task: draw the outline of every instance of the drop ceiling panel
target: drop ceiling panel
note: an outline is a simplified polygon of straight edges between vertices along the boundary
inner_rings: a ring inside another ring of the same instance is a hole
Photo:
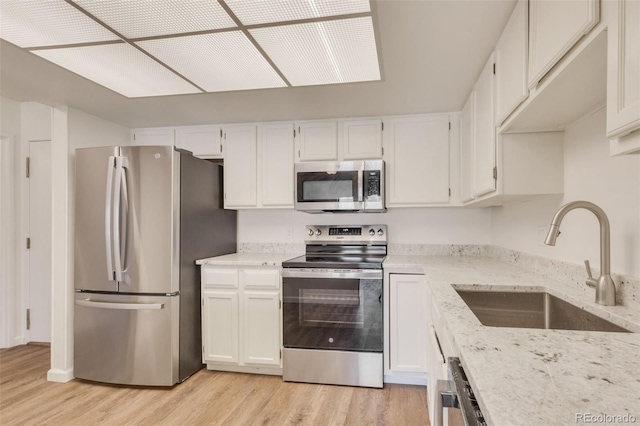
[[[117,36],[63,0],[0,0],[0,14],[1,18],[0,37],[20,47],[33,47],[119,40]]]
[[[138,97],[168,95],[190,93],[202,93],[198,89],[166,68],[128,44],[115,44],[42,50],[33,51],[33,53],[125,96],[130,97]]]
[[[261,28],[250,30],[251,34],[293,86],[328,84],[380,80],[380,74],[373,25],[370,17]]]
[[[278,1],[236,0],[226,0],[226,3],[237,17],[245,25],[249,25],[287,21],[340,15],[356,13],[370,12],[369,0],[282,0]]]
[[[135,43],[142,48],[204,89],[209,92],[254,89],[276,87],[286,87],[285,83],[254,46],[241,31],[227,32],[143,41]]]
[[[209,30],[236,27],[234,22],[216,0],[193,0],[187,1],[165,0],[142,1],[122,0],[73,0],[81,7],[127,38],[138,38]]]

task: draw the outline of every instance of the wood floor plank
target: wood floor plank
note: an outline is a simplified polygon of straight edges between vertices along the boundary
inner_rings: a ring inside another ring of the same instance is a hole
[[[131,387],[96,383],[77,379],[66,383],[53,383],[46,380],[50,356],[50,347],[29,345],[0,350],[0,426],[26,425],[104,425],[108,426],[137,425],[232,425],[378,425],[428,425],[428,416],[425,386],[386,385],[381,389],[283,382],[281,377],[201,370],[183,383],[171,388]]]

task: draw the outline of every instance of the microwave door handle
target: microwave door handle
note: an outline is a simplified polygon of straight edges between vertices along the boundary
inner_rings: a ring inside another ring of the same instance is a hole
[[[363,202],[364,198],[363,193],[364,193],[363,182],[363,176],[365,172],[362,168],[358,173],[358,202]]]
[[[444,408],[459,408],[458,396],[455,391],[455,386],[453,380],[436,380],[436,403],[434,419],[434,426],[443,426],[444,416]]]
[[[108,279],[110,281],[115,281],[115,273],[112,255],[112,236],[111,232],[112,220],[112,215],[111,217],[113,199],[112,195],[113,189],[113,179],[115,163],[115,156],[109,156],[108,160],[105,207],[105,244]]]

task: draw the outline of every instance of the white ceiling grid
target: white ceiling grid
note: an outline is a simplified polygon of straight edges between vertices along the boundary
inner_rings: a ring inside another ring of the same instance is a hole
[[[381,79],[369,0],[55,0],[0,0],[0,37],[12,43],[127,97],[142,97],[205,92],[213,92],[368,81]]]

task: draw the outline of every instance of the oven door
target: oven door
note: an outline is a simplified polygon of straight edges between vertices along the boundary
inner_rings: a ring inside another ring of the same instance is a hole
[[[296,210],[316,212],[325,211],[348,210],[361,210],[363,206],[363,191],[362,168],[361,162],[323,162],[319,163],[298,163],[295,167],[296,190],[295,203]]]
[[[283,344],[285,348],[308,349],[328,349],[332,350],[383,353],[383,305],[382,270],[331,271],[312,269],[283,269]]]

